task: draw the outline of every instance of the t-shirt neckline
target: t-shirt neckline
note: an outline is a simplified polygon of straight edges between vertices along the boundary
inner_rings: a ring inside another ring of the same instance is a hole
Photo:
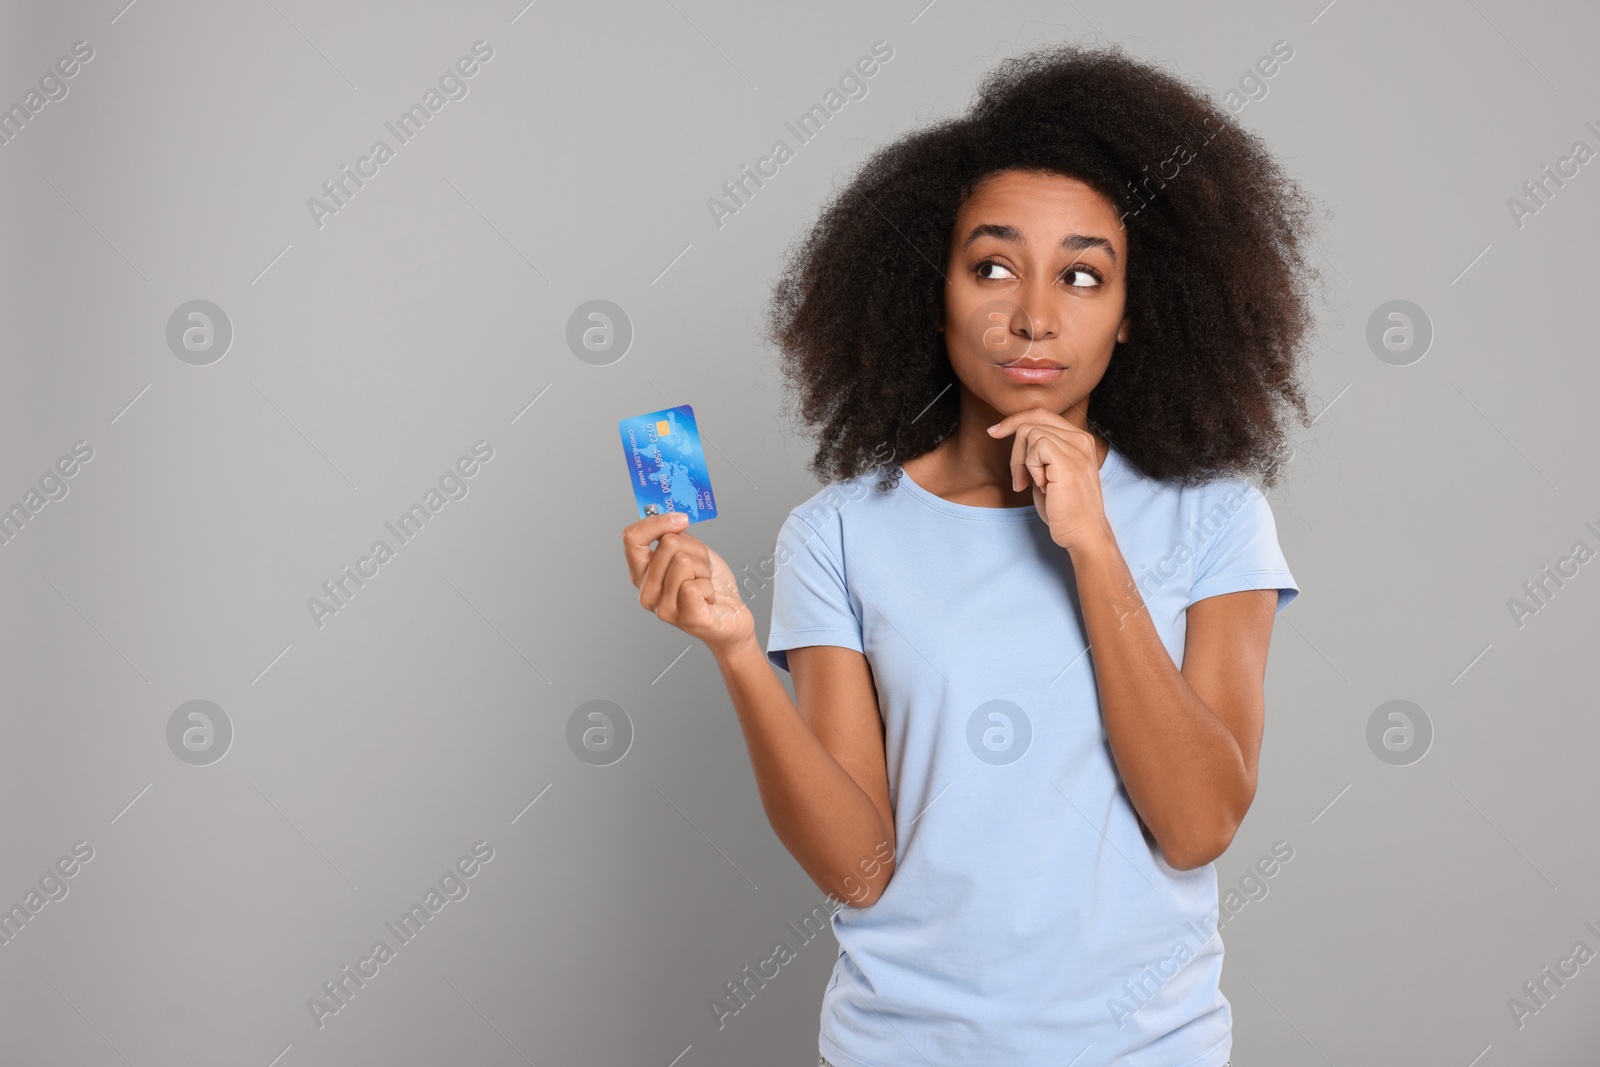
[[[896,464],[900,474],[898,487],[913,499],[936,511],[959,518],[992,522],[1014,522],[1025,521],[1038,514],[1034,504],[997,508],[963,504],[949,501],[918,485],[900,464]],[[1108,445],[1108,451],[1099,469],[1100,479],[1103,487],[1115,468],[1120,466],[1120,454],[1114,446]]]

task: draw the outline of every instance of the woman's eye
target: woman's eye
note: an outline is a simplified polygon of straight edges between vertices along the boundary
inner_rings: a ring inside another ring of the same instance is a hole
[[[1102,280],[1096,272],[1086,266],[1069,267],[1062,275],[1067,284],[1080,288],[1092,288],[1102,284]],[[985,259],[974,267],[974,273],[980,278],[986,280],[1015,280],[1016,276],[1008,267],[995,261]]]

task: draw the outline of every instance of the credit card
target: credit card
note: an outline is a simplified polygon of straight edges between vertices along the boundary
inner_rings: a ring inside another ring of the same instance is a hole
[[[692,407],[685,405],[620,420],[618,425],[640,517],[679,511],[687,513],[690,524],[715,517],[717,513],[699,433]]]

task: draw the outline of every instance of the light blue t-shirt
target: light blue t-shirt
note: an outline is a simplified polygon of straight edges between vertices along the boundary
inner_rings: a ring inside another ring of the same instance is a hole
[[[1222,1067],[1231,1052],[1231,1008],[1218,987],[1223,958],[1214,865],[1184,872],[1169,867],[1143,832],[1117,773],[1106,737],[1069,554],[1053,542],[1035,507],[988,508],[948,502],[902,475],[895,489],[879,495],[874,471],[826,487],[790,512],[778,536],[768,658],[787,671],[786,648],[832,644],[862,651],[870,664],[886,734],[887,771],[897,839],[897,866],[881,898],[866,908],[835,904],[831,925],[841,949],[823,997],[819,1051],[835,1067]],[[1099,470],[1106,515],[1165,647],[1180,666],[1190,602],[1243,589],[1277,588],[1279,612],[1299,593],[1279,546],[1270,504],[1250,482],[1234,477],[1192,487],[1146,478],[1113,448]]]

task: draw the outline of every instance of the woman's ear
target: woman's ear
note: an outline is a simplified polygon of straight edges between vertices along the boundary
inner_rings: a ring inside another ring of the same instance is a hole
[[[1125,343],[1129,340],[1131,317],[1125,316],[1120,324],[1116,339],[1117,343]]]

